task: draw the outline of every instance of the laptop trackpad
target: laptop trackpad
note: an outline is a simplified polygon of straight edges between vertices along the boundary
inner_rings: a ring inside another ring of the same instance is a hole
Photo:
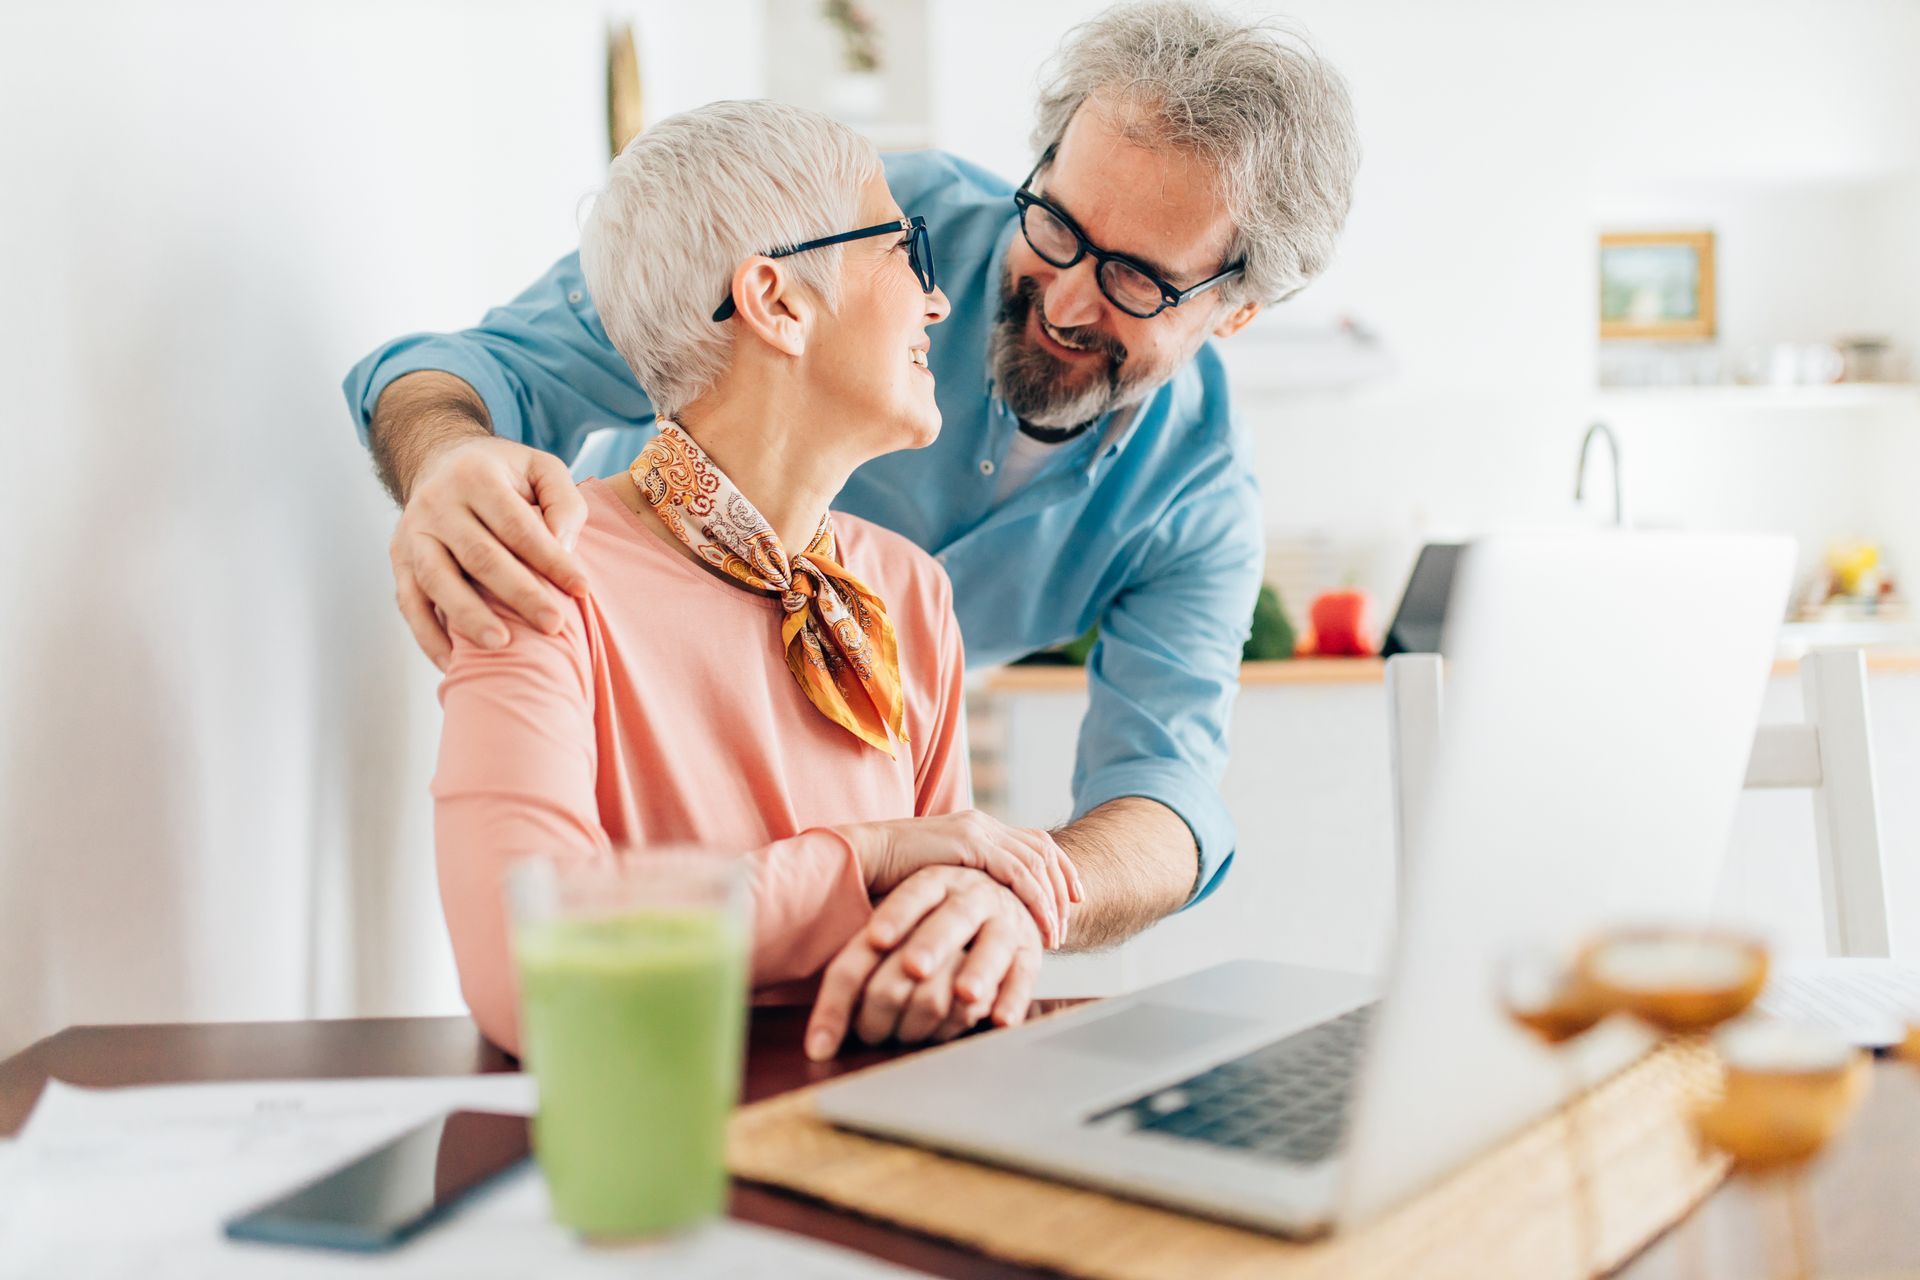
[[[1210,1041],[1240,1035],[1259,1024],[1256,1020],[1153,1003],[1142,1003],[1115,1014],[1076,1026],[1036,1041],[1038,1047],[1138,1062],[1150,1061],[1196,1048]]]

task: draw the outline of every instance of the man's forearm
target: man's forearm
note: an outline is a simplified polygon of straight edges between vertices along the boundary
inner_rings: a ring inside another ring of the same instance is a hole
[[[1199,873],[1198,850],[1186,822],[1165,805],[1140,797],[1122,797],[1097,807],[1077,821],[1052,833],[1081,875],[1086,899],[1074,910],[1065,951],[1085,951],[1114,946],[1175,911],[1190,899]]]
[[[381,392],[369,427],[369,447],[378,478],[396,502],[404,507],[414,480],[424,463],[441,449],[457,441],[491,434],[490,420],[483,398],[464,380],[444,372],[426,370],[402,375]]]

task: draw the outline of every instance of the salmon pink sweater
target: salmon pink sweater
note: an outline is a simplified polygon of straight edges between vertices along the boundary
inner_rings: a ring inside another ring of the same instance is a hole
[[[510,644],[490,651],[458,638],[439,694],[445,717],[433,791],[439,886],[464,996],[483,1035],[513,1053],[518,1051],[517,989],[509,952],[502,876],[512,859],[531,852],[566,860],[645,856],[646,848],[685,843],[750,855],[755,867],[753,981],[761,994],[809,982],[871,916],[871,902],[860,864],[838,826],[954,812],[971,804],[963,714],[962,649],[947,576],[929,556],[902,537],[843,513],[834,516],[841,563],[884,599],[897,636],[907,739],[891,758],[830,721],[807,700],[784,662],[778,600],[742,588],[698,565],[630,510],[603,480],[580,486],[590,512],[575,549],[591,585],[584,600],[556,594],[566,625],[551,637],[509,616]]]

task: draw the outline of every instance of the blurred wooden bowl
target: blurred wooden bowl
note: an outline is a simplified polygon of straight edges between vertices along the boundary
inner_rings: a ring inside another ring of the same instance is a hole
[[[1600,1000],[1666,1033],[1679,1035],[1705,1033],[1746,1012],[1767,981],[1768,957],[1765,944],[1745,935],[1711,930],[1644,928],[1623,930],[1603,936],[1584,949],[1576,965],[1579,973],[1598,993]]]
[[[1797,1165],[1819,1152],[1843,1129],[1865,1095],[1871,1077],[1865,1053],[1823,1032],[1771,1023],[1749,1023],[1730,1028],[1714,1041],[1725,1067],[1721,1094],[1696,1112],[1695,1125],[1704,1141],[1733,1157],[1744,1169],[1763,1171]]]
[[[1502,963],[1498,979],[1501,1005],[1511,1020],[1550,1047],[1556,1047],[1582,1035],[1615,1011],[1607,996],[1587,979],[1577,964],[1544,949],[1519,951]]]

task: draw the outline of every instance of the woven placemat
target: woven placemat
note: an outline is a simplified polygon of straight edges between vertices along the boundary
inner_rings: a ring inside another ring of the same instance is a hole
[[[1160,1280],[1182,1276],[1284,1280],[1405,1280],[1409,1277],[1546,1280],[1590,1275],[1562,1112],[1538,1123],[1368,1227],[1311,1242],[1293,1242],[1082,1189],[833,1128],[815,1116],[808,1088],[740,1109],[729,1131],[729,1165],[735,1176],[796,1191],[866,1216],[967,1246],[1004,1260],[1093,1280]],[[1689,1211],[1725,1177],[1725,1160],[1698,1150],[1685,1119],[1687,1102],[1716,1082],[1712,1057],[1697,1048],[1666,1045],[1573,1102],[1586,1146],[1601,1269],[1612,1270]]]

